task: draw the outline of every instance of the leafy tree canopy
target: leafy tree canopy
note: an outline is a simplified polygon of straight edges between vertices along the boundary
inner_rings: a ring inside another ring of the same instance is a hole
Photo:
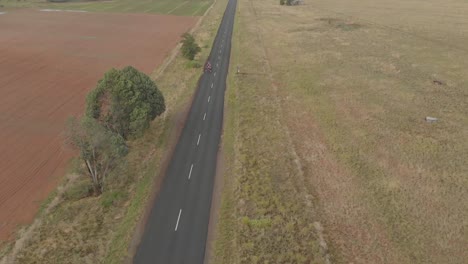
[[[97,119],[102,125],[120,135],[125,139],[132,137],[139,137],[149,126],[151,121],[165,111],[165,101],[161,92],[153,81],[146,75],[140,72],[131,66],[127,66],[121,70],[111,69],[105,74],[103,79],[99,81],[97,87],[88,94],[86,108],[86,115],[91,118]]]
[[[181,50],[184,57],[190,60],[192,60],[195,58],[196,54],[200,52],[202,50],[201,49],[194,39],[193,35],[192,35],[188,33],[184,33],[182,36],[182,46]]]

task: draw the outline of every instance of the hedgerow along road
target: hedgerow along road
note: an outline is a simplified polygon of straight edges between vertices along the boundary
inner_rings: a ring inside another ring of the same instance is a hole
[[[201,77],[188,117],[170,162],[160,191],[154,202],[146,224],[145,231],[134,258],[134,264],[152,263],[170,264],[174,263],[201,264],[204,260],[211,204],[219,144],[222,130],[224,99],[231,47],[231,40],[237,0],[229,0],[209,57],[212,68],[211,73],[204,73]]]

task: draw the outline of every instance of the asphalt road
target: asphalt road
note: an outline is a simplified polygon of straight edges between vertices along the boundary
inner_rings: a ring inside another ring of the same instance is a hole
[[[212,65],[212,73],[203,73],[191,109],[170,163],[160,192],[154,203],[141,241],[134,259],[134,263],[151,263],[164,264],[181,263],[194,264],[203,263],[204,259],[214,180],[216,169],[217,157],[222,129],[224,100],[230,53],[232,33],[237,0],[229,0],[228,4],[213,45],[209,59]]]

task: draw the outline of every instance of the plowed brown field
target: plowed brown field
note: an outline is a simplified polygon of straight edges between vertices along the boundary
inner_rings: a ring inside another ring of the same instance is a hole
[[[86,93],[90,90],[109,68],[131,65],[149,74],[161,62],[180,39],[180,35],[194,25],[198,18],[154,15],[81,13],[71,12],[44,12],[37,10],[14,10],[0,16],[0,242],[9,239],[17,226],[31,222],[41,202],[56,185],[60,177],[64,175],[66,163],[72,154],[63,147],[62,133],[64,126],[64,122],[68,116],[80,114],[83,110]]]

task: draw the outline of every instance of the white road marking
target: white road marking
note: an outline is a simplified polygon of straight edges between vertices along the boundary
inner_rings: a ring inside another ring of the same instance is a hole
[[[216,76],[216,72],[214,72],[214,76]]]
[[[193,170],[193,165],[192,163],[190,170],[188,178],[189,180],[191,178],[192,168]]]
[[[203,119],[204,121],[206,117],[206,113],[205,112]]]
[[[177,231],[178,227],[181,214],[182,210],[183,209],[180,209],[177,221],[175,228],[175,231]]]
[[[216,65],[218,68],[219,64],[219,63],[217,63]]]
[[[211,88],[213,88],[213,82],[211,85]]]
[[[220,59],[220,56],[218,56],[218,59]]]
[[[210,98],[211,96],[208,97],[208,102],[210,102]]]
[[[198,146],[200,141],[201,135],[200,133],[197,141],[197,146]]]

